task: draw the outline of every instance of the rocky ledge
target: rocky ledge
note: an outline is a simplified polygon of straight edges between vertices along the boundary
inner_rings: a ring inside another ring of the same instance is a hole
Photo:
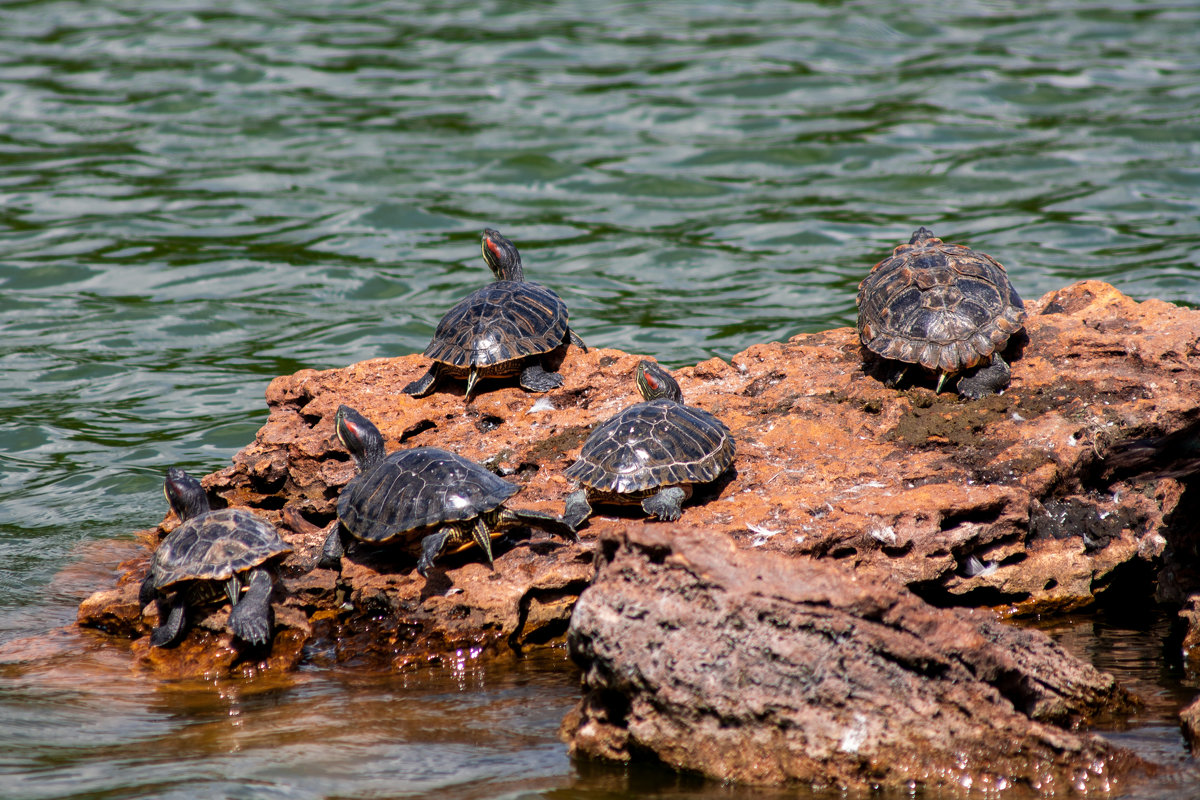
[[[727,536],[737,546],[792,559],[811,557],[837,562],[864,580],[895,579],[935,605],[995,606],[1012,613],[1059,611],[1088,605],[1116,585],[1158,586],[1161,599],[1181,604],[1197,589],[1196,573],[1172,557],[1193,550],[1195,533],[1184,524],[1185,484],[1172,477],[1137,483],[1105,471],[1105,454],[1119,440],[1178,432],[1200,421],[1200,312],[1157,301],[1135,302],[1103,283],[1085,281],[1030,303],[1026,340],[1013,350],[1013,384],[1001,395],[971,402],[921,386],[895,392],[864,372],[856,333],[846,327],[751,347],[728,363],[715,359],[675,371],[687,400],[727,422],[739,445],[735,472],[686,507],[680,528]],[[390,448],[435,444],[486,464],[524,487],[509,504],[559,512],[569,487],[562,476],[592,426],[638,399],[631,377],[638,357],[610,349],[570,350],[562,369],[566,385],[545,395],[531,395],[505,381],[485,382],[471,406],[464,405],[461,384],[419,400],[399,390],[424,372],[428,361],[420,356],[370,360],[337,370],[306,370],[274,380],[265,392],[270,415],[253,442],[233,457],[232,465],[202,479],[214,505],[247,506],[275,522],[296,550],[284,564],[275,606],[278,638],[267,654],[232,650],[221,611],[214,612],[179,649],[151,654],[144,641],[155,615],[136,601],[149,554],[129,562],[117,587],[97,593],[81,605],[79,623],[131,637],[147,662],[169,674],[287,668],[298,660],[402,664],[492,646],[518,646],[562,637],[577,597],[593,578],[593,542],[627,527],[635,516],[593,516],[576,545],[534,531],[498,544],[494,571],[472,550],[445,559],[425,580],[407,556],[363,546],[350,553],[340,572],[313,568],[340,489],[354,474],[353,462],[334,436],[333,413],[341,402],[356,407],[379,425]],[[150,546],[178,523],[170,516],[144,537]]]
[[[1126,700],[1111,678],[1068,655],[1041,633],[1001,624],[989,611],[936,609],[899,586],[859,578],[845,566],[825,560],[788,559],[736,547],[730,538],[682,527],[634,525],[600,535],[597,577],[576,605],[569,632],[570,653],[583,669],[584,697],[562,726],[572,754],[615,760],[652,757],[676,769],[695,771],[720,780],[754,784],[800,783],[862,790],[880,787],[996,793],[1025,786],[1043,797],[1116,791],[1137,761],[1099,738],[1056,728]]]

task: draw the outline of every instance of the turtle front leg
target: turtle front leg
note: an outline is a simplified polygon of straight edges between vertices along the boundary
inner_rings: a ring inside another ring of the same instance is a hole
[[[422,397],[430,393],[435,387],[438,381],[438,363],[434,362],[425,374],[420,378],[407,384],[401,391],[404,393],[414,397]]]
[[[153,630],[150,639],[151,646],[163,647],[176,642],[183,630],[185,617],[186,602],[183,591],[177,591],[170,605],[160,598],[157,603],[160,621],[160,625]]]
[[[972,374],[958,380],[957,391],[960,396],[973,400],[997,393],[1009,385],[1011,378],[1011,369],[1004,359],[997,353],[992,356],[991,364],[976,371]]]
[[[558,372],[547,372],[539,363],[532,363],[523,369],[519,378],[519,385],[526,390],[534,392],[545,392],[561,387],[564,379]]]
[[[269,641],[271,624],[270,598],[273,587],[273,582],[270,574],[266,569],[258,568],[249,573],[246,593],[231,611],[229,617],[229,627],[234,636],[251,645],[262,645]]]
[[[662,489],[654,495],[646,498],[641,502],[642,509],[649,515],[668,522],[678,520],[682,513],[682,504],[688,495],[681,487],[667,487]]]
[[[580,526],[594,512],[587,500],[585,489],[582,488],[570,494],[565,498],[563,520],[572,530],[577,531]]]
[[[572,329],[568,327],[568,335],[570,343],[581,349],[584,353],[588,353],[588,349],[582,338]]]

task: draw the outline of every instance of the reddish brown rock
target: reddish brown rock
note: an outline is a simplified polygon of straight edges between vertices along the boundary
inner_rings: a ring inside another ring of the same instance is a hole
[[[1200,745],[1200,698],[1197,698],[1180,712],[1181,729],[1188,746],[1195,753]]]
[[[1174,513],[1186,492],[1170,477],[1145,486],[1105,478],[1100,459],[1110,444],[1128,436],[1169,433],[1196,421],[1200,381],[1200,312],[1155,301],[1136,303],[1105,284],[1086,281],[1029,304],[1028,343],[1013,364],[1013,382],[1005,394],[974,402],[920,388],[896,392],[863,373],[857,335],[849,327],[751,347],[727,364],[716,359],[676,371],[687,401],[721,416],[739,443],[735,472],[726,484],[687,505],[681,524],[730,536],[741,548],[838,560],[869,580],[892,576],[939,604],[1004,605],[1026,613],[1088,605],[1130,565],[1169,570],[1164,554],[1181,534]],[[461,383],[418,400],[399,391],[429,366],[422,356],[369,360],[338,370],[305,370],[273,380],[266,392],[270,415],[252,443],[235,455],[231,466],[203,479],[215,502],[254,508],[276,522],[296,550],[284,565],[285,581],[299,581],[315,562],[340,489],[354,474],[354,464],[335,438],[332,415],[341,402],[357,408],[378,424],[390,448],[434,444],[495,467],[524,488],[509,503],[559,512],[569,487],[562,477],[592,426],[638,399],[631,377],[639,357],[608,349],[570,350],[563,366],[564,388],[542,395],[525,393],[510,380],[487,381],[470,407],[463,404]],[[410,557],[364,547],[351,554],[340,576],[314,574],[287,603],[309,615],[320,652],[351,660],[373,653],[398,663],[450,650],[547,639],[562,634],[574,599],[591,578],[591,542],[628,525],[634,515],[592,517],[577,546],[541,535],[498,544],[495,572],[482,565],[475,549],[447,558],[428,583],[416,574]],[[97,597],[92,612],[114,631],[129,619],[129,608]],[[1180,584],[1172,596],[1185,597],[1190,588]],[[127,579],[141,580],[144,562]]]
[[[675,768],[699,772],[719,780],[758,784],[802,783],[859,789],[928,787],[965,794],[1028,787],[1043,795],[1112,791],[1137,760],[1097,737],[1068,732],[1046,722],[1066,723],[1126,700],[1112,678],[1071,657],[1041,633],[1000,624],[991,612],[935,609],[902,588],[861,578],[839,564],[738,549],[728,537],[672,526],[635,525],[600,537],[597,578],[577,603],[569,634],[570,653],[583,669],[584,698],[562,727],[573,754],[619,760],[650,755]]]

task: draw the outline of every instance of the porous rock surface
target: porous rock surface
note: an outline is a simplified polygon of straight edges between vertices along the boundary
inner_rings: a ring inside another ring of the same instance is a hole
[[[1110,792],[1136,760],[1094,735],[1077,734],[1055,726],[1123,701],[1113,678],[1068,655],[1043,634],[1002,624],[988,610],[936,609],[893,583],[864,579],[831,560],[787,559],[736,547],[728,537],[691,528],[633,525],[600,536],[597,575],[577,604],[568,637],[571,654],[583,669],[584,697],[561,730],[574,754],[622,761],[649,754],[674,768],[700,772],[721,780],[758,784],[802,783],[858,789],[931,787],[989,793],[1025,786],[1042,795]]]
[[[1028,303],[1028,341],[1010,351],[1013,383],[1002,395],[971,402],[921,386],[896,392],[865,373],[856,332],[847,327],[751,347],[728,363],[715,359],[675,371],[688,402],[714,413],[730,427],[739,447],[734,472],[686,505],[680,526],[729,536],[738,548],[839,562],[864,580],[895,579],[940,605],[1001,606],[1018,613],[1064,610],[1089,604],[1122,574],[1162,574],[1164,599],[1180,602],[1197,589],[1190,570],[1175,569],[1164,557],[1185,527],[1176,514],[1185,486],[1173,478],[1138,484],[1105,475],[1102,458],[1111,444],[1124,438],[1169,433],[1196,422],[1200,392],[1200,312],[1157,301],[1134,302],[1103,282],[1083,282]],[[600,510],[572,545],[539,532],[497,543],[494,572],[474,549],[444,559],[427,580],[416,574],[412,558],[384,547],[352,549],[339,572],[314,568],[341,487],[354,476],[354,464],[333,433],[334,411],[345,402],[378,424],[390,448],[433,444],[485,463],[523,487],[508,504],[560,512],[569,485],[562,477],[592,426],[639,399],[632,378],[638,356],[594,347],[587,354],[571,347],[562,366],[563,388],[541,395],[523,392],[512,380],[481,381],[478,396],[466,407],[460,381],[418,400],[399,391],[429,366],[421,355],[375,359],[334,370],[305,370],[273,380],[266,391],[269,416],[253,442],[234,456],[231,465],[202,479],[214,503],[251,508],[275,522],[295,550],[284,564],[275,608],[280,627],[305,643],[306,659],[402,663],[498,645],[543,641],[563,635],[575,600],[593,576],[591,549],[598,536],[623,530],[638,513]],[[153,608],[138,609],[136,591],[149,560],[130,561],[121,584],[84,602],[79,623],[140,637],[155,623]],[[178,523],[170,515],[149,537],[151,544]]]

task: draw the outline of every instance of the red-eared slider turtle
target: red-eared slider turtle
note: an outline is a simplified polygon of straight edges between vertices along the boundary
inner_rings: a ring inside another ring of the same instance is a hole
[[[1002,265],[990,257],[962,245],[945,243],[923,226],[914,233],[908,243],[896,247],[892,256],[876,264],[858,288],[858,330],[863,346],[882,361],[884,383],[897,385],[908,365],[916,364],[939,375],[937,392],[948,377],[980,367],[958,381],[957,393],[973,399],[999,391],[1009,383],[1010,369],[1000,354],[1011,336],[1022,329],[1025,310]]]
[[[482,238],[483,257],[497,279],[461,300],[440,321],[424,354],[435,361],[422,378],[408,384],[402,391],[417,398],[432,392],[441,377],[467,380],[465,399],[469,402],[478,379],[519,374],[519,384],[528,391],[543,392],[562,386],[562,376],[556,372],[571,343],[586,351],[584,343],[570,328],[567,307],[557,294],[543,285],[525,280],[520,254],[512,242],[493,229],[485,229]]]
[[[379,429],[356,410],[342,404],[335,417],[336,434],[357,462],[359,473],[341,491],[338,504],[338,523],[325,542],[322,560],[324,567],[338,564],[344,552],[343,531],[360,540],[373,543],[398,543],[419,554],[417,569],[423,577],[441,553],[477,544],[492,563],[491,538],[510,527],[521,525],[534,526],[575,541],[575,532],[557,516],[536,511],[506,508],[504,502],[520,489],[474,462],[440,448],[420,447],[385,454],[384,441]]]
[[[222,587],[232,604],[228,624],[233,635],[251,645],[265,644],[270,638],[270,598],[273,588],[273,579],[268,562],[293,550],[270,523],[249,512],[238,509],[210,510],[208,499],[198,480],[180,468],[169,468],[164,487],[168,503],[183,523],[161,542],[153,555],[149,574],[142,584],[139,597],[143,606],[153,600],[158,602],[160,624],[151,634],[151,646],[163,646],[175,642],[183,631],[186,608],[220,596]]]
[[[683,404],[680,386],[666,370],[653,362],[642,360],[635,371],[635,381],[645,402],[626,408],[595,428],[583,445],[579,459],[566,470],[565,475],[580,482],[581,488],[566,497],[564,519],[575,529],[592,513],[591,503],[639,504],[648,515],[670,522],[681,517],[683,502],[691,496],[694,486],[713,482],[732,465],[736,447],[727,427],[711,413]]]

